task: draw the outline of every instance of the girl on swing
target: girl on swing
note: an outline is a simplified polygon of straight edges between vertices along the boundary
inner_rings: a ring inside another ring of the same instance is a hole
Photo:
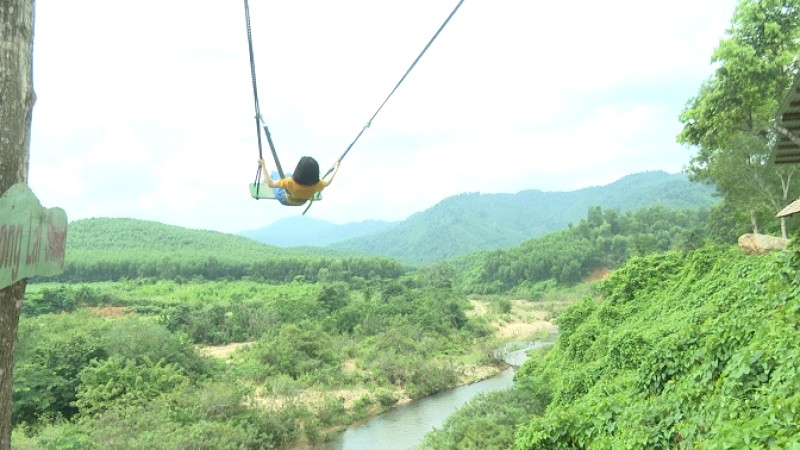
[[[294,171],[286,174],[285,178],[280,179],[278,172],[274,171],[267,175],[264,158],[258,160],[264,181],[267,186],[273,189],[276,199],[285,206],[301,206],[313,197],[316,193],[321,191],[332,182],[339,168],[340,162],[336,162],[333,171],[327,179],[320,179],[319,163],[312,157],[303,155],[299,161]]]

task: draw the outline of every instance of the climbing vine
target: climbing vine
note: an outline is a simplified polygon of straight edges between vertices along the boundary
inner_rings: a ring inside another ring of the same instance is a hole
[[[746,256],[736,248],[707,246],[686,254],[675,252],[633,259],[606,281],[601,300],[587,300],[568,309],[560,318],[563,334],[557,346],[539,360],[528,363],[520,371],[517,378],[553,394],[544,413],[536,416],[518,430],[515,449],[695,448],[706,449],[741,448],[800,448],[800,394],[795,387],[800,383],[800,325],[797,319],[800,308],[800,290],[797,249],[764,256]]]

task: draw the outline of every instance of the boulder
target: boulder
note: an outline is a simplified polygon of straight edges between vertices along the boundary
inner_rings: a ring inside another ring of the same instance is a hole
[[[749,233],[743,235],[738,238],[738,245],[741,250],[749,254],[762,254],[774,251],[783,250],[788,243],[788,239],[784,238],[753,233]]]

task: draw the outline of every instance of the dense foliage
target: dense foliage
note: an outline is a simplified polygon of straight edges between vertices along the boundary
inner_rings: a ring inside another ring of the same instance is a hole
[[[519,431],[515,449],[700,448],[796,448],[800,443],[800,395],[795,387],[800,383],[800,356],[798,318],[800,311],[800,254],[795,251],[759,257],[745,256],[735,249],[705,247],[688,255],[672,252],[634,259],[607,280],[602,301],[587,300],[567,310],[559,319],[561,333],[557,346],[544,357],[531,359],[516,376],[530,386],[539,386],[533,394],[548,401],[547,410]]]
[[[800,251],[750,257],[731,247],[707,246],[689,253],[669,252],[633,258],[601,284],[599,298],[587,297],[558,316],[560,335],[554,348],[534,354],[516,374],[516,384],[510,391],[479,397],[450,417],[442,429],[426,437],[425,448],[538,449],[735,449],[800,448],[800,396],[796,388],[800,380],[800,357],[798,316],[800,307]]]
[[[476,342],[487,341],[490,333],[485,321],[467,317],[468,302],[449,287],[449,281],[423,273],[387,280],[369,280],[353,276],[349,282],[268,284],[251,281],[188,282],[148,279],[74,285],[42,284],[28,286],[15,356],[14,415],[14,449],[49,448],[240,448],[247,449],[282,448],[299,439],[320,443],[342,426],[392,405],[402,397],[417,398],[452,386],[460,381],[459,361],[490,357],[488,351],[475,355]],[[224,363],[201,352],[198,345],[232,343],[248,343]],[[333,392],[356,392],[356,398],[345,409],[345,400]],[[301,402],[312,392],[321,392],[319,402]]]
[[[690,182],[685,174],[668,174],[664,172],[647,172],[627,176],[607,186],[592,187],[569,192],[547,192],[528,190],[513,194],[462,194],[445,199],[430,209],[414,215],[383,232],[333,244],[333,248],[352,251],[356,250],[395,258],[415,264],[425,264],[457,257],[478,251],[511,247],[527,240],[561,230],[583,218],[590,207],[598,207],[626,212],[654,206],[678,210],[711,207],[717,203],[713,187]]]
[[[531,395],[537,388],[524,380],[517,380],[514,386],[508,390],[489,393],[477,397],[458,410],[447,419],[442,428],[426,435],[421,449],[459,449],[504,450],[514,445],[516,428],[526,423],[531,416],[543,414],[547,405],[547,396]]]
[[[572,284],[580,281],[598,269],[605,270],[614,268],[632,256],[675,249],[690,249],[701,245],[708,236],[704,231],[707,210],[671,210],[661,207],[653,207],[627,213],[595,207],[589,209],[588,214],[580,223],[565,230],[534,239],[510,249],[484,252],[454,261],[460,286],[468,293],[505,293],[513,290],[521,295],[535,296],[543,284],[551,280],[561,284]]]
[[[796,130],[776,126],[776,112],[798,74],[798,54],[800,50],[800,0],[740,0],[737,5],[729,27],[711,57],[715,72],[700,87],[696,96],[689,100],[680,118],[684,127],[678,138],[679,142],[694,146],[697,150],[690,163],[688,170],[693,179],[714,184],[723,198],[725,209],[714,211],[733,219],[739,228],[749,228],[753,232],[776,232],[779,228],[774,214],[800,195],[796,164],[779,165],[774,163],[776,135],[787,134],[797,139]]]
[[[318,281],[348,280],[356,275],[365,278],[394,278],[405,272],[405,267],[396,261],[379,257],[325,257],[276,248],[242,237],[212,231],[194,230],[152,222],[130,219],[84,219],[69,224],[66,265],[63,273],[49,280],[72,282],[113,281],[138,278],[154,278],[172,280],[188,280],[196,278],[210,280],[236,280],[246,278],[262,281],[281,283],[300,279],[312,282]]]

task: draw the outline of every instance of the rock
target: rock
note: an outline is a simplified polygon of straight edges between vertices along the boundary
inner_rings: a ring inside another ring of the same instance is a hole
[[[762,254],[774,251],[783,250],[788,243],[788,239],[785,238],[752,233],[742,235],[738,239],[738,244],[740,249],[745,252],[751,254]]]

